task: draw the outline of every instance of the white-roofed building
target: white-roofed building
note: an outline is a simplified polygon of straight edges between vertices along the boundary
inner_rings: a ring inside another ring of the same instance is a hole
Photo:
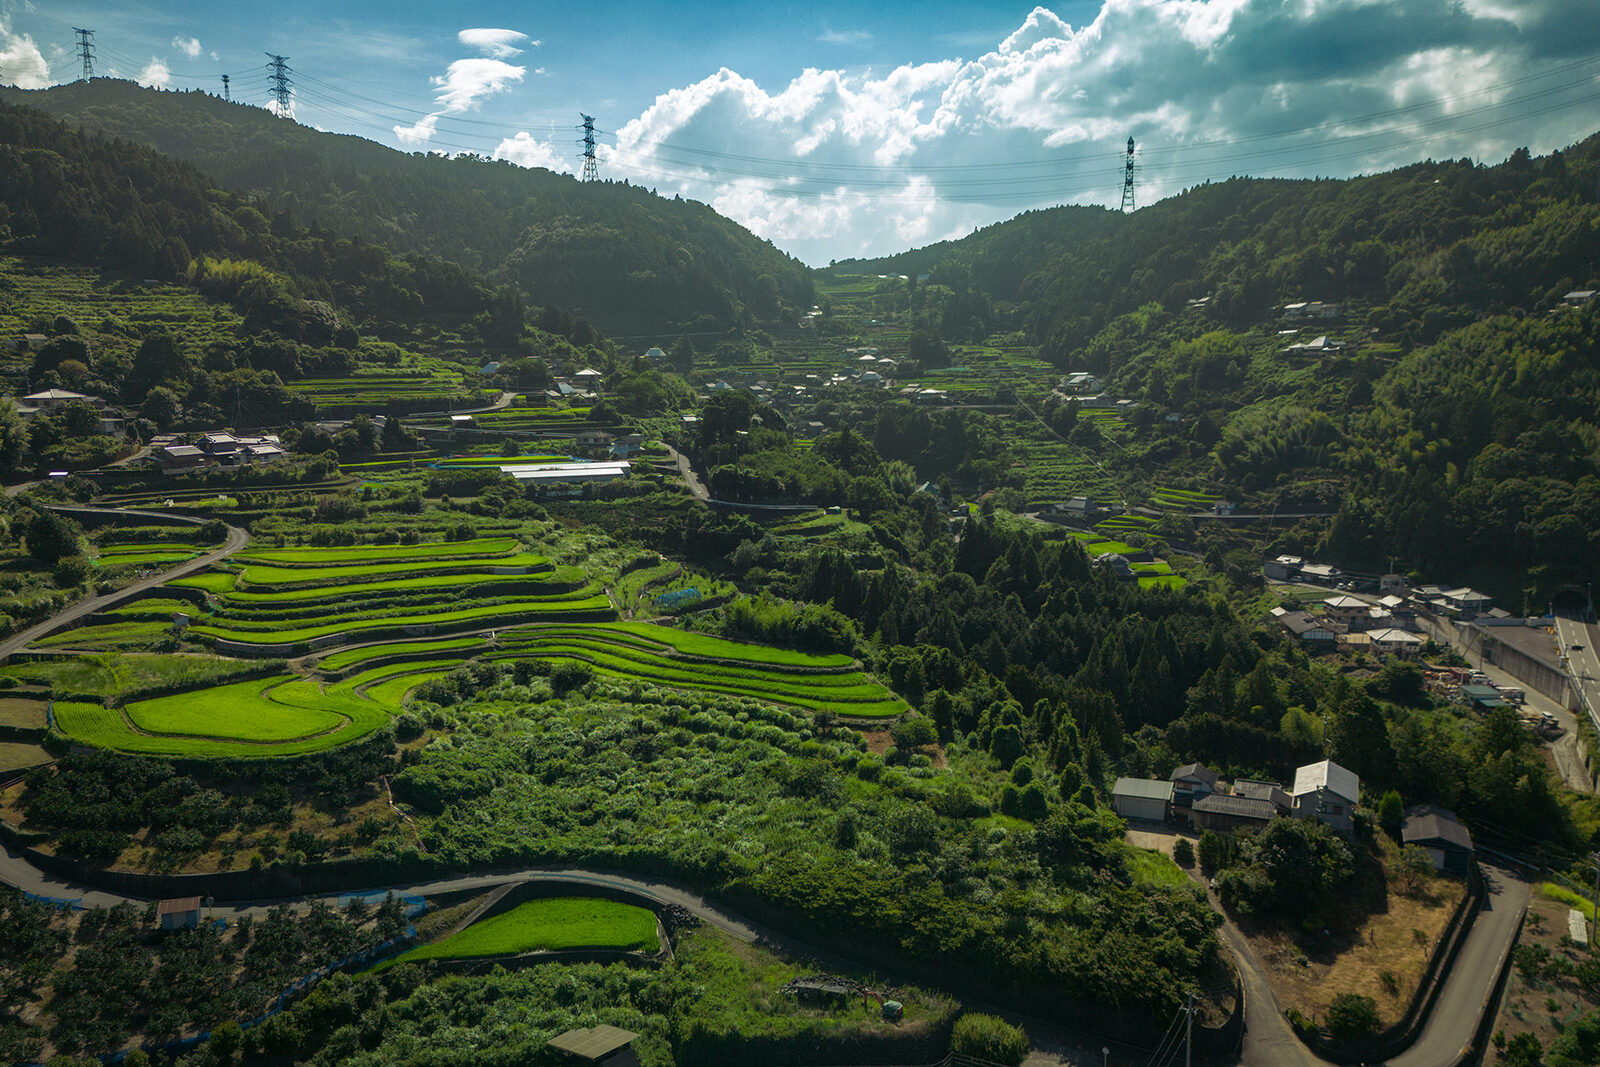
[[[1301,818],[1314,818],[1344,833],[1350,833],[1354,825],[1353,816],[1359,797],[1359,776],[1329,759],[1299,767],[1290,794],[1292,815]]]

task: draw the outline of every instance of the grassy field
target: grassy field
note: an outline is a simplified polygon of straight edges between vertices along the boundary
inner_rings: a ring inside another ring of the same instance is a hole
[[[37,745],[17,742],[0,741],[0,773],[7,773],[37,766],[50,762],[53,758],[46,750]]]
[[[44,730],[47,724],[46,701],[9,697],[0,699],[0,726],[16,729],[35,730]]]
[[[337,730],[347,720],[332,712],[292,706],[269,699],[270,687],[294,680],[292,675],[273,679],[249,681],[132,703],[123,710],[136,728],[149,733],[255,741],[288,741]]]
[[[395,963],[440,959],[514,955],[527,952],[593,948],[651,952],[660,951],[655,913],[643,908],[595,898],[552,898],[530,901],[472,925],[446,940],[412,950],[399,958]]]

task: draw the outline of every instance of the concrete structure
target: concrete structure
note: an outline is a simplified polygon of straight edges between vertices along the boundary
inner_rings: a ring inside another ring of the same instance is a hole
[[[1291,814],[1299,818],[1314,818],[1343,833],[1349,834],[1354,827],[1353,814],[1359,798],[1359,778],[1355,773],[1330,760],[1298,767],[1291,793]]]
[[[1426,850],[1436,870],[1465,878],[1470,871],[1474,850],[1469,830],[1459,822],[1454,813],[1435,805],[1422,804],[1411,807],[1405,813],[1402,825],[1402,842],[1407,845],[1415,844]]]
[[[1305,562],[1301,557],[1289,555],[1280,555],[1273,560],[1267,561],[1263,566],[1263,573],[1268,579],[1284,581],[1298,579]]]
[[[1112,792],[1113,806],[1118,815],[1126,819],[1137,819],[1160,822],[1165,821],[1170,810],[1174,792],[1172,782],[1122,777],[1117,779]]]

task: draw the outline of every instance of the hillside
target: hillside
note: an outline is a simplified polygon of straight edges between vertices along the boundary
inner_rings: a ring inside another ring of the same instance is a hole
[[[1237,327],[1259,322],[1274,305],[1297,300],[1358,302],[1369,325],[1411,342],[1426,342],[1486,311],[1550,306],[1561,293],[1595,274],[1600,135],[1541,159],[1520,151],[1499,166],[1485,167],[1468,160],[1427,161],[1380,175],[1347,180],[1289,180],[1242,178],[1197,187],[1126,216],[1101,208],[1065,207],[1027,213],[960,239],[882,259],[837,264],[839,274],[920,273],[960,294],[971,288],[1012,310],[1012,320],[1055,361],[1067,361],[1113,317],[1154,301],[1171,311],[1205,296],[1218,320]]]
[[[569,177],[480,158],[446,158],[420,153],[408,155],[358,137],[325,133],[199,92],[167,94],[109,78],[34,91],[0,90],[0,100],[40,108],[85,129],[141,143],[191,163],[228,189],[248,196],[270,213],[287,211],[300,223],[316,222],[341,234],[373,241],[395,252],[432,255],[519,287],[530,303],[576,310],[618,333],[670,323],[720,325],[775,316],[781,305],[809,306],[811,294],[808,268],[701,203],[664,199],[626,183],[580,183]]]
[[[828,293],[858,274],[905,274],[898,323],[948,344],[1031,343],[1056,369],[1089,371],[1108,395],[1135,402],[1126,418],[1075,429],[1068,403],[1013,361],[1005,376],[1082,455],[1081,476],[1053,485],[1059,496],[1110,494],[1103,471],[1112,472],[1126,499],[1163,484],[1180,484],[1234,500],[1248,513],[1329,513],[1276,534],[1222,542],[1237,547],[1322,554],[1350,570],[1417,570],[1433,579],[1479,583],[1511,601],[1530,588],[1536,600],[1594,572],[1593,486],[1600,475],[1600,355],[1597,307],[1562,307],[1565,293],[1600,288],[1599,138],[1540,159],[1520,151],[1496,167],[1461,161],[1423,162],[1386,174],[1344,181],[1235,180],[1199,188],[1126,216],[1102,209],[1064,208],[1023,215],[963,239],[868,263],[840,264],[820,285]],[[1049,502],[1033,488],[1044,451],[1017,456],[1030,505]],[[1297,317],[1285,307],[1304,300],[1329,304],[1329,317]]]

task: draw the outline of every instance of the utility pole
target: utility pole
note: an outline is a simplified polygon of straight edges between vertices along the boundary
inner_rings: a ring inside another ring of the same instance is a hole
[[[225,101],[231,101],[230,75],[224,73],[221,77],[224,90]]]
[[[598,181],[597,162],[595,152],[595,141],[594,118],[586,114],[580,114],[583,121],[584,138],[582,142],[584,146],[583,157],[585,161],[580,181],[587,182]]]
[[[1600,920],[1600,853],[1591,853],[1589,857],[1596,870],[1595,889],[1593,900],[1595,908],[1591,916],[1589,945],[1591,956],[1595,951],[1595,936],[1597,932],[1595,920]]]
[[[268,65],[269,79],[272,83],[272,92],[277,105],[277,114],[281,117],[289,117],[291,104],[290,88],[293,84],[288,75],[287,57],[275,54],[267,53],[270,61]]]
[[[1123,190],[1120,210],[1124,213],[1129,213],[1135,210],[1135,174],[1136,170],[1135,155],[1135,140],[1130,136],[1127,142]]]
[[[93,64],[94,59],[93,30],[75,27],[74,31],[78,39],[78,50],[82,66],[82,79],[86,81],[92,79],[94,75]]]
[[[1192,1067],[1192,1027],[1194,1011],[1194,1004],[1195,994],[1192,992],[1187,995],[1186,1012],[1186,1024],[1185,1043],[1186,1047],[1185,1060],[1185,1067]]]

